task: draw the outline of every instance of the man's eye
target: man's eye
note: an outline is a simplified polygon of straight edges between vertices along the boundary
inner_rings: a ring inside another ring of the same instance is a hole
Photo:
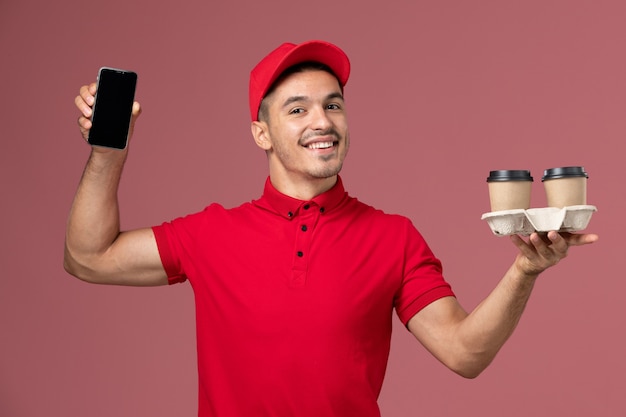
[[[303,112],[305,110],[301,108],[295,108],[293,109],[288,113],[293,114],[299,114]]]
[[[340,106],[337,104],[329,104],[327,107],[327,109],[332,110],[336,110],[340,109]]]

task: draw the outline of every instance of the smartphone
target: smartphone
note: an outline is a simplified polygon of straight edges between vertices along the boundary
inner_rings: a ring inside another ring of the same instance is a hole
[[[125,149],[127,144],[137,80],[137,73],[130,71],[106,67],[101,67],[98,73],[97,88],[92,116],[92,126],[89,132],[88,142],[92,145],[118,149]]]

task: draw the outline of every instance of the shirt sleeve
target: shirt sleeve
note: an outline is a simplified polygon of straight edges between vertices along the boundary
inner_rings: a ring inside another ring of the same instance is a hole
[[[395,303],[396,311],[400,319],[405,326],[412,317],[429,304],[441,298],[449,296],[455,296],[450,286],[443,277],[441,261],[433,253],[422,236],[407,218],[406,236],[402,285],[396,294]]]
[[[160,225],[152,228],[155,236],[162,264],[167,274],[169,285],[182,282],[188,280],[182,269],[182,265],[179,255],[179,246],[175,237],[175,232],[172,223],[164,223]]]

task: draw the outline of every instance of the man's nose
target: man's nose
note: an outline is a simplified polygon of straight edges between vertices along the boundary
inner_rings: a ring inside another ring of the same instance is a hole
[[[326,130],[333,124],[329,118],[325,108],[322,106],[316,107],[311,111],[311,128],[314,130]]]

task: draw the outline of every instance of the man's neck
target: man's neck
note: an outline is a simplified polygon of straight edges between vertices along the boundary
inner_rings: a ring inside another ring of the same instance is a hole
[[[300,200],[308,201],[332,188],[337,182],[337,175],[328,178],[314,179],[300,179],[296,180],[288,178],[281,178],[277,176],[272,176],[270,172],[270,180],[275,189],[281,193],[290,197]]]

